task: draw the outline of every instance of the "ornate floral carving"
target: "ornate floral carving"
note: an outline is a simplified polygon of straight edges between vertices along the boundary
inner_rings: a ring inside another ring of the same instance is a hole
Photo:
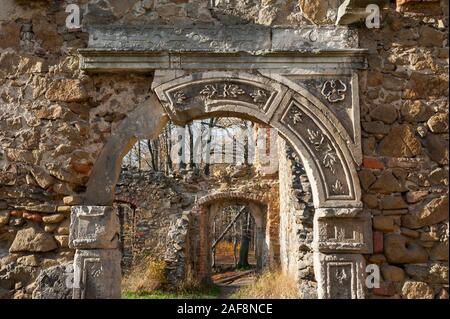
[[[327,143],[325,147],[322,163],[323,163],[324,167],[329,168],[332,172],[334,175],[335,171],[335,164],[337,161],[338,160],[336,154],[328,143]]]
[[[173,98],[175,103],[178,104],[183,104],[186,99],[186,98],[185,94],[181,91],[178,91],[174,93]]]
[[[333,103],[344,100],[346,96],[345,93],[347,91],[347,87],[345,83],[343,81],[339,80],[329,80],[324,83],[322,88],[321,93],[329,102]]]
[[[324,141],[324,137],[322,133],[319,131],[314,131],[310,129],[307,129],[308,134],[310,143],[313,144],[316,150],[319,150],[320,147]]]
[[[297,107],[293,108],[292,108],[290,113],[292,114],[288,117],[293,120],[294,125],[298,123],[303,121],[302,117],[303,115]]]
[[[236,98],[240,95],[246,94],[246,92],[237,85],[235,84],[225,84],[221,85],[217,84],[207,84],[200,92],[204,99],[211,99],[215,97],[220,98]]]
[[[200,91],[200,94],[206,99],[210,99],[215,96],[217,95],[218,91],[218,86],[216,85],[207,84],[209,85],[205,85],[204,89]]]
[[[266,102],[267,94],[264,90],[260,89],[257,89],[253,92],[248,94],[253,98],[254,103],[262,104]]]
[[[333,174],[336,174],[335,165],[338,161],[338,158],[335,152],[328,142],[325,143],[326,140],[321,131],[316,131],[309,129],[307,129],[309,141],[314,147],[318,151],[322,154],[322,163],[326,168],[330,169]]]
[[[341,182],[337,178],[336,182],[331,186],[332,193],[337,195],[342,194],[343,190],[343,186]]]
[[[222,96],[224,97],[228,97],[230,96],[234,98],[235,98],[239,95],[245,94],[246,92],[237,85],[235,84],[224,84],[223,88],[223,92]]]

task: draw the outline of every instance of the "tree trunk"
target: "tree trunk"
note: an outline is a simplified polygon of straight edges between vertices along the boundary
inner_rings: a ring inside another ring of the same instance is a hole
[[[192,128],[192,124],[188,124],[189,142],[189,169],[193,169],[195,167],[194,160],[194,138]]]
[[[151,140],[147,140],[147,146],[150,154],[152,167],[153,171],[156,171],[156,165],[155,156]]]
[[[249,225],[249,214],[250,213],[246,212],[244,222],[242,223],[241,230],[241,241],[240,252],[239,257],[238,268],[247,268],[249,267],[248,256],[249,252],[250,236],[248,227]]]
[[[204,174],[207,176],[209,176],[210,172],[210,167],[211,149],[212,133],[212,129],[214,125],[214,118],[211,118],[208,125],[208,136],[206,144],[206,156],[205,161]]]

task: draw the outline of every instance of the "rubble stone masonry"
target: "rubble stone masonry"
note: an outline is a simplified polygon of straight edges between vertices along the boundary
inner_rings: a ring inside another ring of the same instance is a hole
[[[105,143],[131,111],[147,99],[151,91],[153,75],[145,73],[86,73],[80,69],[78,49],[87,48],[89,33],[85,27],[95,24],[121,25],[186,24],[247,25],[256,24],[274,27],[299,27],[315,24],[334,26],[338,8],[343,0],[245,0],[218,1],[216,8],[209,8],[206,0],[86,0],[75,1],[32,0],[1,0],[0,5],[0,298],[32,298],[40,271],[73,262],[74,250],[68,247],[71,206],[81,203],[93,167]],[[358,173],[361,185],[364,208],[373,218],[373,253],[363,255],[368,263],[380,265],[382,280],[380,287],[368,290],[368,298],[448,298],[448,259],[449,247],[448,184],[449,79],[448,0],[390,0],[381,11],[381,29],[369,29],[362,25],[351,25],[358,33],[360,48],[368,49],[367,69],[359,71],[358,82],[363,161]],[[291,245],[310,241],[312,221],[307,218],[294,225],[296,216],[287,215],[293,205],[306,205],[291,202],[295,191],[286,179],[293,179],[292,172],[282,171],[280,175],[280,227],[299,227],[298,238],[280,238],[280,260],[297,258],[296,262],[306,261],[292,266],[305,282],[299,282],[307,299],[316,297],[309,247]],[[189,206],[184,195],[162,184],[154,189],[147,217],[154,216],[156,207]],[[70,32],[65,25],[66,16],[65,7],[70,3],[78,3],[82,10],[82,30]],[[292,168],[299,159],[291,154],[286,160]],[[156,232],[166,232],[167,225],[155,225]],[[191,182],[189,187],[200,187]],[[161,243],[154,249],[163,249]]]

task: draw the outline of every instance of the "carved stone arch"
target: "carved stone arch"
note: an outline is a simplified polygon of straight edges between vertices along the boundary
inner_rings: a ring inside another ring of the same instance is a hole
[[[248,207],[251,214],[254,218],[257,225],[265,229],[266,225],[264,220],[268,212],[270,203],[268,197],[264,194],[257,192],[226,191],[222,191],[220,192],[215,192],[204,196],[197,200],[193,209],[193,211],[197,211],[202,212],[201,207],[206,207],[214,205],[216,209],[224,207],[234,203]],[[213,213],[211,217],[215,217]]]
[[[267,204],[267,199],[266,195],[258,192],[252,193],[237,191],[224,191],[220,192],[215,192],[204,196],[197,200],[194,207],[206,206],[214,202],[217,203],[217,202],[232,201],[253,202],[259,204]]]
[[[216,116],[236,116],[268,124],[275,128],[294,148],[301,159],[311,184],[315,209],[314,220],[314,268],[318,285],[319,298],[341,297],[340,288],[345,284],[346,297],[364,298],[364,257],[360,254],[372,251],[370,217],[361,210],[359,178],[357,174],[358,158],[358,137],[348,140],[345,130],[339,120],[327,107],[301,86],[293,84],[279,75],[263,76],[258,73],[238,72],[221,72],[204,71],[165,79],[154,86],[154,92],[146,102],[139,106],[124,119],[109,138],[93,168],[87,187],[84,205],[94,206],[103,213],[94,215],[107,219],[107,206],[112,206],[115,185],[119,176],[122,158],[136,140],[157,137],[170,117],[175,123],[184,124],[195,119]],[[86,252],[72,244],[77,249],[76,264],[84,262]],[[73,219],[86,215],[83,210],[86,206],[74,207]],[[339,281],[344,272],[352,281]],[[109,256],[105,250],[105,256],[97,258],[108,260]],[[85,227],[73,223],[73,228]],[[91,247],[103,247],[98,242]],[[78,266],[78,273],[82,272],[83,266]],[[74,239],[78,236],[74,231]]]
[[[276,80],[254,73],[205,71],[207,72],[193,73],[167,81],[155,87],[154,90],[172,121],[181,125],[198,118],[217,116],[236,116],[266,123],[277,129],[281,135],[289,141],[301,158],[313,189],[313,198],[315,207],[360,207],[360,189],[355,160],[349,147],[351,142],[339,120],[321,103],[315,99],[303,88],[297,85],[297,92]]]

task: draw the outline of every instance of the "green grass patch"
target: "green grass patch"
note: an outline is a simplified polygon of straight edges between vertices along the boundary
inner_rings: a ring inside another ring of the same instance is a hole
[[[183,292],[165,291],[161,290],[157,290],[150,292],[134,293],[136,292],[122,292],[122,299],[215,299],[219,298],[220,290],[218,286],[208,287],[208,288],[189,291]]]

